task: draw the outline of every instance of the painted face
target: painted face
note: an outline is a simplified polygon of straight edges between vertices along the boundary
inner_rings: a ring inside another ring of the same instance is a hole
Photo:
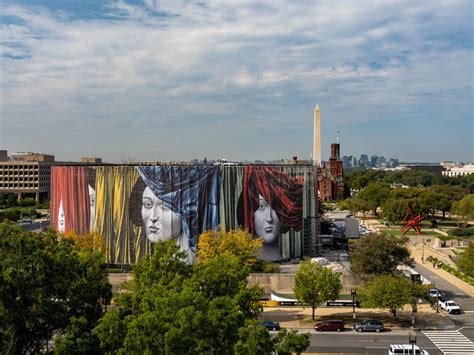
[[[65,231],[65,218],[63,206],[62,200],[61,199],[58,213],[58,221],[57,230],[62,233],[66,232]]]
[[[90,210],[90,231],[94,231],[93,230],[94,223],[95,213],[96,193],[94,188],[90,185],[88,185],[89,194]]]
[[[162,200],[155,196],[151,190],[146,186],[142,196],[142,207],[141,212],[144,226],[147,238],[153,243],[160,241],[164,241],[179,237],[181,230],[181,225],[179,215],[174,212],[166,206],[164,204]]]
[[[275,211],[271,207],[265,199],[259,194],[259,205],[258,209],[254,213],[254,219],[255,233],[264,240],[264,243],[270,243],[274,242],[280,233],[280,228],[281,224],[277,215]]]

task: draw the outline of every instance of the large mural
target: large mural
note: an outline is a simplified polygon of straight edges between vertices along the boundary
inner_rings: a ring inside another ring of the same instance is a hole
[[[256,237],[262,238],[264,243],[260,256],[266,260],[275,261],[301,257],[304,253],[304,238],[314,234],[314,217],[317,210],[314,184],[316,180],[312,166],[281,165],[172,166],[103,166],[94,167],[76,166],[52,166],[51,189],[51,225],[63,234],[72,231],[78,234],[95,233],[101,235],[108,262],[115,264],[133,264],[146,255],[152,253],[156,242],[173,239],[182,251],[186,252],[188,264],[194,264],[198,238],[202,232],[219,228],[235,229],[240,228],[248,230]]]

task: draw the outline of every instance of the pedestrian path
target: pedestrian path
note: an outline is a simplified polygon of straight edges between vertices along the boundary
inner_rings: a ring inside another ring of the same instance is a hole
[[[456,329],[451,331],[422,331],[423,334],[430,339],[430,341],[434,343],[445,355],[459,355],[474,354],[474,343]]]

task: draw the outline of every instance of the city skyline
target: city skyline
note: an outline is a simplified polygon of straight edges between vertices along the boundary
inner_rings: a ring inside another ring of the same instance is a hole
[[[263,2],[113,1],[93,1],[89,2],[24,0],[12,2],[0,0],[1,71],[0,82],[0,148],[10,151],[34,151],[54,154],[58,160],[76,160],[83,156],[100,156],[107,162],[134,161],[186,161],[194,159],[267,160],[296,156],[309,160],[312,149],[313,111],[316,104],[321,106],[321,138],[322,160],[328,160],[330,144],[339,136],[341,155],[358,155],[369,152],[406,161],[474,161],[472,35],[472,2],[462,1],[417,3],[410,1],[391,3],[362,1],[350,4],[323,2],[294,3],[289,1],[275,6]]]

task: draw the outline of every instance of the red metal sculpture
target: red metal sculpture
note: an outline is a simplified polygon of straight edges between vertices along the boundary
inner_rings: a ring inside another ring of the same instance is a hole
[[[400,231],[401,232],[403,236],[411,229],[413,229],[414,230],[416,234],[422,234],[421,229],[421,222],[424,218],[420,213],[415,216],[412,211],[410,206],[408,206],[408,212],[406,216],[404,218],[402,222],[404,224]]]

